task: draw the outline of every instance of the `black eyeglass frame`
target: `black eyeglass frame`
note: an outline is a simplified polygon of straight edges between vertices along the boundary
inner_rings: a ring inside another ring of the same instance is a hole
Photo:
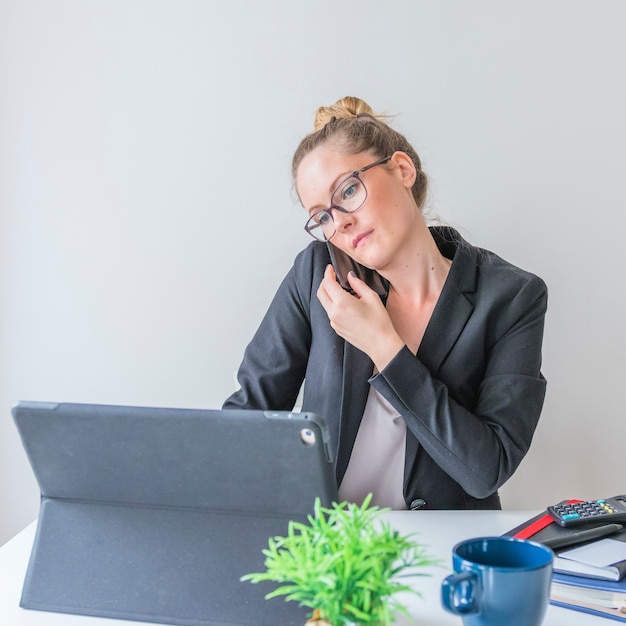
[[[368,196],[367,187],[359,175],[374,167],[388,162],[393,156],[386,156],[353,172],[340,181],[331,194],[331,201],[338,189],[347,181],[352,178],[357,178],[363,186],[365,192],[365,196],[362,203],[356,208],[352,210],[348,210],[338,205],[334,204],[327,208],[317,211],[309,217],[304,227],[307,233],[313,237],[317,241],[329,241],[336,233],[336,228],[331,236],[322,240],[315,236],[311,231],[316,228],[322,228],[321,224],[314,219],[323,213],[328,215],[334,224],[332,211],[337,210],[345,214],[353,213],[360,209],[364,204]]]

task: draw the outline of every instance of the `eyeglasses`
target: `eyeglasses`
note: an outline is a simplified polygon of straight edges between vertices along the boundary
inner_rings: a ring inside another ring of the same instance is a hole
[[[328,241],[335,235],[336,228],[332,210],[337,210],[343,213],[352,213],[358,210],[365,202],[367,198],[367,190],[364,183],[360,178],[361,174],[374,167],[390,161],[391,155],[378,160],[354,172],[343,180],[336,188],[331,196],[330,207],[316,212],[308,220],[305,225],[305,230],[318,241]]]

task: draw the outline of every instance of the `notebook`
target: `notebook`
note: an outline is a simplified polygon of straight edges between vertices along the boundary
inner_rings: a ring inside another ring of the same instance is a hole
[[[559,573],[577,575],[608,580],[622,580],[626,575],[626,559],[623,558],[626,541],[626,531],[621,524],[589,524],[582,527],[567,528],[559,525],[547,513],[543,512],[504,534],[547,544],[556,552],[553,567],[554,571]],[[609,558],[606,562],[594,565],[584,559],[577,558],[571,551],[577,547],[593,545],[599,547],[608,540],[615,543],[611,552],[615,555],[614,559]],[[603,531],[604,529],[611,532],[605,535],[609,539],[603,539],[598,536],[588,539],[583,536],[590,531]]]
[[[301,626],[306,620],[306,610],[280,598],[265,601],[264,597],[274,586],[239,581],[242,575],[264,570],[262,552],[271,536],[286,534],[289,519],[305,521],[318,496],[326,507],[338,496],[324,419],[313,414],[264,411],[177,409],[61,403],[19,402],[11,411],[41,492],[40,515],[21,600],[23,608],[191,626],[260,625],[279,624]]]

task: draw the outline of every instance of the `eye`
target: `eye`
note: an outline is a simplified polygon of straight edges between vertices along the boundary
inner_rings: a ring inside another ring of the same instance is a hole
[[[318,225],[323,226],[327,224],[331,221],[331,216],[327,211],[323,210],[314,214],[311,219],[313,221]]]
[[[348,198],[354,195],[356,191],[356,185],[357,184],[353,183],[343,189],[343,197],[348,197]]]
[[[342,207],[346,204],[349,206],[356,201],[357,203],[361,199],[363,187],[361,181],[355,177],[351,177],[342,183],[335,193],[333,199],[335,203]]]

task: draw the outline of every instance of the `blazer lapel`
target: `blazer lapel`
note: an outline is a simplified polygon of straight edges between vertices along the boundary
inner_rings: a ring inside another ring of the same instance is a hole
[[[474,309],[474,296],[477,280],[477,250],[462,239],[456,231],[444,227],[430,229],[443,255],[453,260],[450,271],[432,315],[417,353],[417,357],[430,370],[432,377],[437,377],[440,368],[457,341]],[[406,457],[404,481],[404,493],[406,493],[409,478],[414,472],[414,467],[418,461],[420,445],[415,436],[406,436]]]
[[[473,295],[475,291],[477,266],[475,249],[464,241],[457,232],[446,227],[440,228],[435,227],[430,229],[444,256],[453,259],[451,269],[419,348],[417,356],[434,376],[456,342],[473,310]],[[373,363],[367,355],[347,342],[344,342],[343,376],[338,449],[342,453],[337,456],[336,472],[338,484],[343,479],[360,424],[369,392],[369,380],[373,374]],[[406,458],[414,458],[418,443],[410,436],[406,442],[412,453]]]
[[[473,295],[476,289],[477,274],[476,249],[461,240],[457,245],[450,271],[425,332],[417,353],[418,358],[430,371],[432,375],[436,377],[438,371],[447,356],[454,346],[474,309]],[[434,237],[443,253],[447,252],[444,245],[440,245],[439,237]],[[457,233],[456,237],[461,238]]]
[[[336,474],[339,485],[344,476],[365,407],[369,391],[369,380],[373,373],[373,362],[366,354],[349,343],[344,341],[343,379],[338,449],[342,452],[337,459]]]

